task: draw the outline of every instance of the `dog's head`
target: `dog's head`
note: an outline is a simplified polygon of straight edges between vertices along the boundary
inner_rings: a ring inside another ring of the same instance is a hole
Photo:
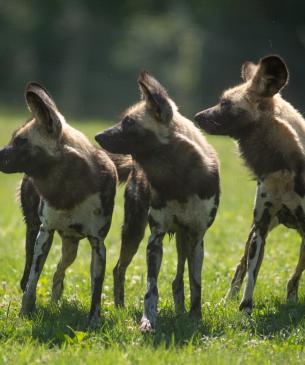
[[[161,143],[167,143],[170,128],[169,125],[173,117],[173,112],[176,107],[161,84],[154,78],[146,72],[142,72],[138,78],[138,82],[142,95],[142,100],[128,109],[125,113],[121,121],[116,125],[95,136],[96,140],[102,147],[110,152],[114,153],[138,155],[147,152],[152,151],[154,147]]]
[[[219,135],[227,135],[239,139],[248,128],[251,128],[254,122],[263,118],[268,114],[273,113],[275,100],[274,97],[288,82],[288,70],[283,60],[279,56],[271,55],[261,59],[257,65],[247,62],[242,65],[241,74],[244,82],[240,85],[225,91],[221,97],[219,103],[213,107],[204,110],[195,115],[195,119],[198,125],[208,133]]]
[[[23,172],[29,175],[37,173],[42,173],[44,169],[48,168],[50,163],[59,157],[59,143],[62,132],[62,126],[64,119],[58,110],[55,103],[48,92],[41,86],[41,85],[32,82],[27,85],[25,93],[26,104],[32,115],[32,118],[13,133],[11,140],[0,152],[0,171],[7,173]]]

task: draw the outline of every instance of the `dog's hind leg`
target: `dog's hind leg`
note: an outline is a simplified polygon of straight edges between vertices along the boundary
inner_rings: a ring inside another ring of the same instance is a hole
[[[40,199],[30,179],[25,175],[22,181],[20,189],[20,196],[21,206],[26,226],[26,240],[25,244],[26,258],[24,270],[22,278],[20,282],[21,291],[25,291],[26,285],[28,281],[29,276],[33,259],[35,242],[38,234],[41,223],[39,218],[38,211]]]
[[[160,232],[156,229],[152,228],[152,232],[149,239],[147,247],[147,288],[146,293],[144,299],[144,312],[141,321],[141,325],[140,329],[142,333],[154,331],[157,317],[157,307],[159,295],[158,294],[158,289],[157,282],[162,260],[163,252],[163,238],[165,234],[164,232]]]
[[[179,231],[176,235],[177,260],[177,271],[175,279],[172,283],[172,287],[173,295],[175,306],[175,310],[177,314],[185,312],[185,305],[184,282],[184,278],[183,280],[186,259],[187,257],[187,253],[184,240],[184,235]]]
[[[144,235],[146,224],[146,222],[140,221],[146,219],[146,217],[140,216],[138,220],[134,220],[137,216],[132,214],[134,216],[125,220],[122,232],[122,240],[119,259],[113,271],[114,283],[114,301],[116,306],[124,306],[125,288],[125,277],[126,271],[133,258],[136,253]],[[147,215],[147,212],[143,213]]]
[[[272,203],[272,198],[265,189],[264,185],[260,185],[257,190],[254,214],[254,233],[249,244],[247,264],[247,280],[242,300],[240,304],[239,309],[250,315],[253,307],[253,294],[255,285],[264,254],[265,243],[268,233],[278,222],[277,218],[275,217],[279,209],[274,200]]]
[[[101,301],[102,289],[105,275],[106,263],[106,249],[104,241],[109,231],[111,225],[113,205],[113,196],[109,199],[109,203],[111,203],[110,207],[108,211],[109,215],[105,217],[104,226],[99,231],[98,236],[88,236],[92,251],[90,268],[91,278],[91,304],[89,316],[89,326],[95,326],[99,324],[100,313],[101,309]]]
[[[226,295],[226,300],[230,300],[236,297],[236,296],[239,292],[243,282],[245,276],[247,271],[247,260],[250,242],[254,239],[255,235],[255,229],[254,225],[253,225],[249,234],[245,247],[243,256],[241,258],[239,263],[236,268],[234,276],[231,282],[231,286],[227,294]]]
[[[124,292],[125,274],[127,269],[138,249],[140,242],[142,241],[147,223],[148,210],[149,206],[149,192],[145,183],[145,181],[141,180],[134,175],[129,181],[125,189],[124,218],[124,222],[122,231],[120,257],[113,271],[114,281],[114,300],[116,306],[124,306]]]
[[[91,277],[91,306],[89,316],[89,323],[94,326],[97,325],[99,320],[101,307],[101,300],[102,288],[105,274],[106,262],[106,248],[104,242],[104,238],[88,237],[92,248],[91,267],[90,265]]]
[[[297,265],[293,274],[289,280],[287,286],[287,301],[294,303],[298,302],[298,293],[299,281],[303,272],[305,268],[305,245],[304,238],[303,236],[300,248],[300,252],[298,261]]]
[[[187,256],[188,264],[189,278],[191,297],[190,315],[201,318],[201,278],[202,270],[204,255],[204,248],[203,237],[190,237],[189,242],[185,242],[188,244],[188,252]]]
[[[287,301],[296,303],[298,300],[298,293],[299,281],[305,268],[305,213],[303,207],[300,206],[295,209],[295,216],[298,222],[299,227],[299,231],[302,237],[298,262],[294,272],[292,276],[289,280],[287,286]]]
[[[56,302],[61,298],[63,292],[64,286],[64,279],[66,270],[74,261],[77,255],[79,240],[74,238],[62,237],[62,256],[58,265],[55,273],[53,277],[52,296],[52,300]]]

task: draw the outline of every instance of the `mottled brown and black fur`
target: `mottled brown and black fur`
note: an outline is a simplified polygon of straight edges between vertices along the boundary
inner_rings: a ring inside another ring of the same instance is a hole
[[[304,218],[305,200],[305,121],[298,111],[290,104],[282,98],[279,92],[287,83],[289,78],[287,66],[279,56],[271,55],[261,59],[257,65],[247,61],[242,67],[242,73],[243,83],[224,92],[218,105],[198,113],[195,118],[199,126],[209,133],[230,136],[237,141],[241,155],[257,180],[257,189],[254,213],[254,223],[247,242],[244,255],[236,270],[228,297],[233,297],[240,289],[247,269],[248,278],[240,308],[248,313],[252,311],[254,287],[263,257],[266,237],[269,231],[279,224],[298,230],[302,238],[299,261],[293,275],[288,283],[287,292],[288,300],[296,301],[298,294],[298,283],[305,266],[305,222]]]
[[[135,185],[129,190],[132,195],[144,191],[144,195],[150,199],[148,217],[151,233],[147,248],[147,290],[144,300],[144,313],[141,323],[141,331],[149,331],[154,329],[156,322],[158,297],[157,280],[162,258],[162,243],[165,233],[175,233],[177,246],[178,257],[177,274],[173,284],[173,293],[176,311],[184,311],[184,292],[183,277],[185,261],[188,260],[191,295],[191,314],[201,317],[201,270],[203,259],[203,238],[206,231],[215,218],[219,200],[219,186],[218,163],[216,153],[194,125],[180,114],[177,107],[159,82],[144,71],[139,77],[138,82],[143,98],[125,112],[121,122],[115,126],[97,135],[96,139],[102,147],[113,153],[126,154],[131,154],[137,165],[134,173],[138,173],[139,166],[145,174],[144,183],[144,190],[138,188],[139,176],[135,179]],[[146,193],[147,183],[149,187],[149,197]],[[148,206],[144,206],[142,211],[147,211]]]
[[[53,279],[52,298],[57,301],[63,292],[63,281],[67,267],[73,262],[76,257],[79,240],[87,236],[92,247],[91,277],[92,287],[92,299],[90,313],[90,320],[94,321],[99,318],[102,285],[105,271],[106,255],[104,240],[110,227],[117,181],[117,171],[113,162],[105,152],[92,145],[82,133],[67,124],[48,92],[37,83],[31,83],[27,86],[25,94],[27,105],[32,115],[31,119],[15,131],[9,144],[0,151],[0,170],[6,173],[22,172],[26,174],[22,182],[20,191],[21,203],[27,227],[26,242],[26,263],[21,285],[24,291],[21,313],[26,314],[32,312],[35,306],[37,283],[52,242],[54,231],[58,232],[62,239],[62,256]],[[36,244],[32,246],[36,234]]]

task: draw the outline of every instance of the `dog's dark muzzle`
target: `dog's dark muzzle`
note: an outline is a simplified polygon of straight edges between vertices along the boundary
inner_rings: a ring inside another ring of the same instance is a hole
[[[9,146],[6,147],[0,150],[0,171],[4,173],[13,173],[18,172],[18,158],[14,152],[14,151],[13,147]]]
[[[201,124],[203,124],[204,118],[204,112],[200,112],[196,114],[194,118],[194,119],[199,127],[201,127]]]
[[[206,132],[210,134],[221,134],[221,124],[216,121],[215,114],[215,108],[213,107],[214,108],[207,109],[200,112],[195,115],[194,120],[195,120],[197,125]]]
[[[107,151],[112,153],[119,154],[129,154],[130,152],[126,145],[126,141],[124,137],[123,136],[123,132],[121,128],[119,127],[112,127],[100,133],[95,136],[95,139],[99,145]]]

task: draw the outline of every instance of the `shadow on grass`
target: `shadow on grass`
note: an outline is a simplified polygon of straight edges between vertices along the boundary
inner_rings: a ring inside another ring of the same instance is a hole
[[[172,308],[163,308],[158,314],[156,330],[153,334],[150,333],[142,335],[144,343],[155,348],[162,347],[167,348],[171,346],[179,348],[184,346],[191,342],[194,344],[202,340],[202,338],[219,336],[219,333],[224,331],[211,331],[208,324],[203,321],[190,316],[188,313],[176,315]],[[136,323],[138,323],[138,330],[140,334],[139,328],[142,315],[142,312],[138,311],[133,312],[133,318]]]
[[[282,334],[285,336],[290,334],[299,324],[305,320],[305,302],[303,301],[296,304],[284,303],[278,301],[272,304],[276,308],[272,312],[264,314],[263,311],[260,315],[260,307],[258,307],[259,313],[255,317],[254,324],[257,334],[263,336],[269,337]]]
[[[58,346],[62,346],[79,343],[84,338],[89,339],[91,336],[99,338],[99,342],[106,346],[110,346],[114,343],[123,345],[127,343],[136,335],[144,345],[155,347],[166,347],[171,346],[182,347],[191,340],[193,341],[209,334],[208,328],[204,326],[203,322],[195,319],[186,314],[178,316],[170,309],[164,309],[160,311],[158,318],[157,331],[153,334],[142,335],[139,329],[142,312],[138,309],[134,308],[114,310],[101,316],[101,320],[97,329],[91,329],[88,325],[88,312],[87,308],[83,308],[80,303],[63,302],[60,306],[53,305],[41,306],[32,319],[32,338],[42,343],[46,343],[49,347]],[[139,325],[135,330],[134,325],[130,330],[126,328],[126,323],[131,319]]]
[[[73,303],[63,302],[60,306],[54,305],[40,306],[32,319],[32,337],[42,343],[48,343],[51,345],[60,345],[67,342],[69,338],[75,337],[73,331],[86,331],[87,327],[87,310],[81,307],[80,303]]]
[[[305,323],[305,300],[301,300],[298,304],[284,303],[277,300],[272,302],[269,311],[265,304],[258,305],[254,311],[257,311],[254,317],[250,317],[242,315],[241,317],[236,313],[237,316],[231,320],[228,318],[222,320],[218,318],[217,323],[212,324],[213,321],[197,321],[186,314],[179,317],[170,311],[160,312],[158,320],[158,328],[155,334],[153,344],[157,347],[163,345],[169,346],[182,347],[191,342],[196,345],[202,345],[205,341],[226,336],[226,330],[228,327],[233,328],[236,333],[246,332],[259,337],[271,338],[276,337],[285,340],[299,327],[304,327]],[[238,311],[238,306],[235,310]]]
[[[190,316],[186,313],[182,315],[177,316],[174,312],[169,310],[165,310],[160,312],[158,319],[158,326],[155,334],[153,339],[153,343],[154,347],[164,346],[167,347],[171,346],[178,347],[182,347],[190,342],[195,343],[204,337],[208,336],[210,337],[214,337],[214,335],[209,328],[203,321]]]
[[[88,338],[91,332],[95,332],[98,328],[101,332],[104,328],[112,328],[115,326],[115,322],[112,316],[102,316],[97,329],[96,329],[89,327],[88,316],[88,308],[84,308],[79,302],[64,302],[60,305],[53,304],[39,307],[38,311],[32,319],[32,338],[42,343],[44,343],[51,347],[56,346],[63,346],[71,344],[79,344],[84,338]]]
[[[260,337],[266,337],[271,338],[277,335],[286,339],[305,318],[305,301],[295,304],[285,304],[279,302],[272,302],[272,307],[269,311],[263,303],[255,308],[256,313],[253,318],[243,317],[236,317],[231,321],[226,319],[218,321],[212,325],[210,321],[199,321],[186,314],[177,316],[171,308],[164,308],[159,312],[156,331],[154,334],[140,335],[139,326],[135,328],[134,323],[140,325],[142,313],[138,308],[116,309],[102,313],[101,320],[99,327],[93,330],[88,327],[88,310],[79,303],[64,302],[61,306],[49,306],[41,307],[33,320],[32,329],[33,338],[51,347],[56,346],[64,346],[68,344],[78,344],[84,339],[93,338],[105,346],[120,345],[124,346],[128,343],[132,343],[136,336],[143,345],[155,348],[161,347],[166,348],[171,347],[182,348],[191,342],[194,345],[203,344],[204,340],[225,337],[226,327],[234,328],[234,332],[248,332]]]

